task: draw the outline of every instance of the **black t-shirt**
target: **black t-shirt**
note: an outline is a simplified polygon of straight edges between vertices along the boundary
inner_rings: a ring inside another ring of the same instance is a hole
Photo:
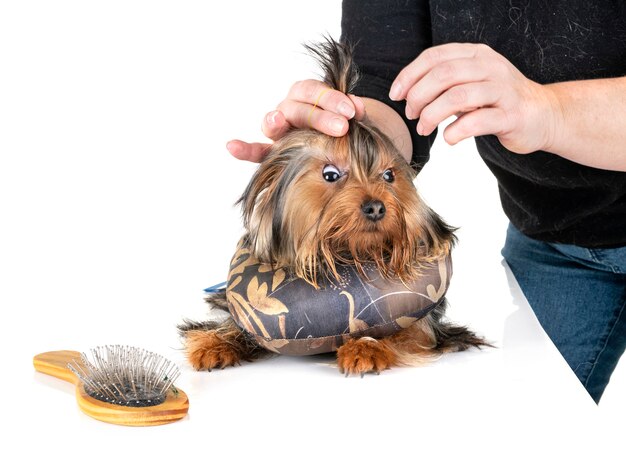
[[[404,103],[390,101],[388,94],[390,85],[402,68],[412,61],[427,47],[450,42],[466,42],[485,43],[508,59],[528,78],[541,84],[564,81],[626,76],[626,2],[620,0],[596,2],[563,0],[512,0],[505,2],[446,0],[433,1],[407,0],[380,1],[372,0],[343,0],[342,40],[356,44],[355,59],[362,76],[355,94],[380,100],[394,108],[407,123],[413,140],[413,165],[419,169],[426,163],[436,132],[428,137],[419,136],[415,130],[417,122],[404,118]],[[526,235],[539,240],[596,248],[626,246],[626,172],[605,171],[578,164],[549,153],[541,151],[522,156],[507,151],[494,135],[476,137],[477,150],[498,181],[502,206],[512,223]]]

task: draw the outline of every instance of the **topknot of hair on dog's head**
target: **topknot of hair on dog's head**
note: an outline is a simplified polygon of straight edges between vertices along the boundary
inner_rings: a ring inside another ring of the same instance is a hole
[[[355,87],[358,80],[359,76],[356,66],[353,62],[353,46],[349,44],[339,42],[328,36],[326,36],[323,41],[317,43],[304,45],[307,50],[317,61],[323,71],[323,81],[331,88],[347,94],[351,92]]]

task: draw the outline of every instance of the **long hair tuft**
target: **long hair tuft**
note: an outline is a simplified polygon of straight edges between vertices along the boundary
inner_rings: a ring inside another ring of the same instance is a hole
[[[359,78],[359,74],[356,65],[353,64],[353,46],[346,43],[342,43],[334,40],[327,35],[322,41],[313,44],[309,43],[303,45],[309,54],[314,57],[322,70],[322,74],[323,82],[331,88],[342,92],[348,94],[354,89]]]

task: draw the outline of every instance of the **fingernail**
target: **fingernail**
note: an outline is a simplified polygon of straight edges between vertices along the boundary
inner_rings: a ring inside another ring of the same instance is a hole
[[[415,114],[415,113],[411,107],[412,106],[407,105],[405,110],[405,114],[407,118],[407,119],[412,120],[418,117]]]
[[[424,128],[422,123],[420,122],[418,122],[416,128],[417,133],[422,136],[424,135]]]
[[[272,111],[266,115],[266,122],[267,124],[272,126],[276,125],[276,118],[278,114],[278,111]]]
[[[355,114],[355,110],[354,109],[351,105],[344,101],[345,102],[341,102],[338,106],[338,112],[348,118],[352,118]]]
[[[395,82],[391,87],[389,94],[390,99],[397,101],[401,99],[400,98],[402,90],[402,86],[399,82]]]
[[[329,122],[329,126],[332,131],[337,134],[341,134],[343,131],[344,124],[345,120],[338,118],[334,118]]]

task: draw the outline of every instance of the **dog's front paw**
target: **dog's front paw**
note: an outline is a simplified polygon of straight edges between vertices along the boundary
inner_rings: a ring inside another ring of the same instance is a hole
[[[214,368],[223,368],[237,364],[240,364],[241,354],[232,344],[225,340],[213,331],[191,331],[186,333],[185,347],[188,360],[195,370],[207,370],[211,371]]]
[[[387,369],[396,364],[396,355],[386,344],[370,337],[364,337],[356,339],[350,339],[337,350],[337,360],[340,371],[348,376],[352,374],[360,374],[362,378],[366,372],[374,372],[378,374],[383,370]]]

